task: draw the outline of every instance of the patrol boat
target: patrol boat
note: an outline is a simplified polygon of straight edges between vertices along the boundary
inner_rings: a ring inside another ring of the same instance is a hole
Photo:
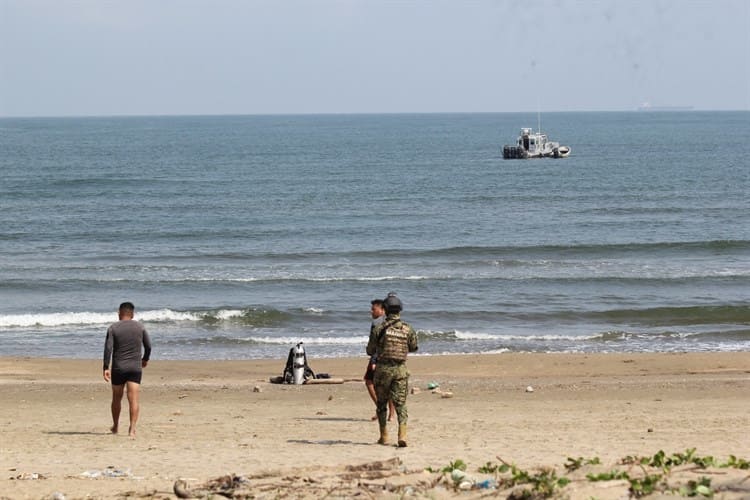
[[[570,155],[571,148],[549,140],[546,134],[539,132],[535,132],[530,128],[522,128],[519,136],[516,145],[505,145],[503,149],[503,159],[551,158],[564,158]]]

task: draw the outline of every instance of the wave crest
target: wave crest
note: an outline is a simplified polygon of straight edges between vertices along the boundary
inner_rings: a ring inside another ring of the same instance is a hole
[[[166,308],[154,310],[136,311],[135,319],[145,323],[161,323],[194,322],[208,324],[214,324],[224,322],[235,322],[243,325],[259,327],[265,327],[277,325],[287,320],[290,314],[273,309],[219,309],[211,310],[179,311]],[[110,312],[61,312],[59,313],[39,313],[0,315],[0,328],[49,327],[72,326],[97,326],[108,325],[118,320],[117,314]]]

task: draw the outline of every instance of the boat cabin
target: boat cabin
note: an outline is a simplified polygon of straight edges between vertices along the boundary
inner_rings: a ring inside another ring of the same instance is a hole
[[[527,151],[531,156],[541,151],[547,141],[546,135],[538,133],[533,133],[531,128],[522,128],[521,133],[518,139],[517,144]]]

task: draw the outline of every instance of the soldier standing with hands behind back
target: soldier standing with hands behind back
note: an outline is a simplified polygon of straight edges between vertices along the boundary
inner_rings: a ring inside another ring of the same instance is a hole
[[[403,308],[400,299],[392,291],[384,300],[386,317],[384,321],[372,329],[366,350],[368,355],[378,354],[378,362],[374,377],[374,382],[377,399],[377,413],[380,430],[379,444],[388,444],[387,423],[388,400],[392,400],[395,405],[399,425],[398,436],[398,447],[407,447],[406,438],[408,414],[406,403],[409,373],[406,366],[406,360],[408,352],[415,352],[418,348],[416,332],[409,324],[401,321],[400,314]]]

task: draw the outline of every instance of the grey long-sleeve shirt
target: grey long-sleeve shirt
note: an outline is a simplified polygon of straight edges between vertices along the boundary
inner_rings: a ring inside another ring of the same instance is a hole
[[[140,322],[131,319],[116,322],[108,328],[105,343],[103,363],[104,370],[109,369],[111,358],[113,371],[123,372],[132,371],[140,371],[142,367],[142,361],[149,361],[151,350],[150,339],[144,327]],[[141,356],[141,344],[145,349]]]

